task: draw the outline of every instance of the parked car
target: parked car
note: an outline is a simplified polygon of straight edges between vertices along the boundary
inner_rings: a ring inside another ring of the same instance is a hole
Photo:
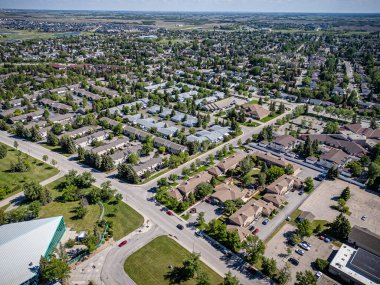
[[[199,237],[203,236],[203,232],[199,230],[196,230],[195,233],[196,236],[201,236]]]
[[[127,244],[127,240],[122,241],[118,246],[121,247],[122,247]]]
[[[327,243],[331,242],[331,239],[327,237],[326,238],[325,236],[324,241]]]
[[[287,216],[286,220],[289,221],[291,221],[292,220],[290,216]]]
[[[299,261],[296,259],[292,257],[287,260],[292,264],[296,266],[299,265]]]
[[[176,224],[178,225],[176,227],[181,230],[185,229],[184,228],[184,226],[180,224]]]
[[[364,215],[361,217],[361,220],[366,221],[367,217],[368,216]]]
[[[170,216],[174,216],[174,214],[171,210],[167,210],[166,213]]]
[[[304,191],[300,191],[298,194],[299,196],[300,194],[300,196],[304,194]]]
[[[302,242],[298,244],[300,247],[308,251],[309,249],[310,251],[310,247],[306,244],[303,242]]]
[[[254,234],[256,234],[260,231],[259,228],[255,228],[255,230],[251,232]]]
[[[262,223],[263,225],[267,225],[268,224],[270,220],[268,219],[264,219]]]
[[[248,229],[251,231],[253,231],[255,228],[254,224],[253,226],[252,224]]]
[[[303,256],[305,252],[304,251],[300,249],[296,249],[295,252],[300,255]]]
[[[303,241],[304,245],[305,243],[310,249],[312,246],[309,242],[305,241]]]
[[[318,271],[315,275],[315,276],[317,280],[320,279],[323,274],[321,273],[323,272]]]
[[[323,181],[326,177],[326,176],[327,175],[322,173],[318,175],[315,179],[315,180],[319,181]]]

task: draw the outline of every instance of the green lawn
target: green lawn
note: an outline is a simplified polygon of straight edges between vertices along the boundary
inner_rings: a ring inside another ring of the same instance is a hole
[[[74,209],[79,206],[79,201],[69,202],[64,202],[54,201],[46,205],[41,207],[40,216],[42,218],[51,217],[60,215],[64,216],[64,220],[67,226],[71,227],[76,231],[86,230],[88,231],[92,231],[96,222],[98,221],[101,211],[100,205],[87,205],[88,212],[83,219],[75,219]],[[114,239],[117,240],[133,231],[142,225],[143,221],[143,217],[126,204],[122,202],[115,204],[111,202],[104,204],[105,210],[104,219],[113,221],[113,231]],[[62,194],[58,190],[59,185],[65,178],[61,178],[45,186],[51,191],[53,198],[58,198]],[[91,189],[84,189],[84,191],[88,191]]]
[[[51,146],[45,143],[43,143],[40,145],[50,150],[65,156],[68,157],[72,156],[74,154],[69,154],[63,151],[61,147],[61,146],[57,145],[59,146]]]
[[[169,265],[177,266],[181,266],[183,261],[189,254],[189,252],[173,240],[165,236],[160,236],[127,258],[124,267],[126,272],[134,281],[138,285],[154,284],[155,285],[165,285],[170,284],[169,280],[165,279],[165,275],[169,272]],[[201,263],[201,269],[209,275],[211,284],[219,284],[223,282],[222,277],[217,274],[213,270],[203,263]],[[180,284],[191,285],[196,284],[195,280],[189,280]]]
[[[259,101],[255,99],[250,101],[246,104],[258,104]]]
[[[264,123],[269,121],[279,116],[280,114],[275,113],[274,115],[271,115],[264,118],[260,120],[260,121]]]
[[[31,168],[28,172],[18,173],[14,173],[10,172],[11,162],[16,163],[18,159],[16,154],[18,153],[15,149],[8,147],[8,152],[5,158],[0,160],[0,186],[8,186],[14,191],[3,198],[11,196],[21,191],[22,191],[22,184],[29,180],[34,180],[38,182],[44,181],[50,177],[55,175],[59,172],[56,168],[36,159],[29,156],[23,153],[22,156],[30,164]]]
[[[125,203],[121,202],[115,205],[111,201],[111,203],[104,203],[105,210],[105,214],[104,219],[113,221],[113,236],[116,241],[127,235],[131,232],[135,230],[143,224],[144,220],[142,216]],[[109,214],[113,215],[110,218]]]

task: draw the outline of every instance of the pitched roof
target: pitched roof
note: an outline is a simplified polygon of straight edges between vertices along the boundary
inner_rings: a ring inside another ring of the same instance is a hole
[[[8,224],[0,226],[0,274],[1,284],[16,285],[23,283],[32,278],[36,275],[36,269],[38,269],[40,258],[45,255],[51,243],[57,229],[63,218],[63,216],[34,220],[23,222]]]
[[[344,152],[342,150],[336,149],[331,149],[330,151],[321,155],[320,158],[321,159],[333,162],[337,164],[340,164],[346,161],[348,157],[348,155]]]
[[[221,169],[224,172],[235,167],[239,162],[247,156],[247,154],[243,152],[238,152],[231,156],[225,159],[224,159],[217,164],[217,167]]]
[[[211,196],[223,202],[224,202],[228,200],[236,200],[242,198],[246,195],[247,191],[243,191],[238,187],[234,185],[230,185],[223,183],[222,183],[214,187],[216,192]]]
[[[380,240],[380,236],[372,232],[366,228],[360,227],[356,225],[354,225],[349,235],[348,240],[353,243],[358,243],[359,246],[362,247],[368,251],[372,252],[372,253],[377,255],[380,256],[380,246],[379,248]]]
[[[253,104],[247,103],[240,106],[243,108],[247,111],[251,113],[255,116],[260,119],[267,117],[271,112],[263,107],[257,104]]]
[[[211,181],[212,176],[207,172],[203,171],[205,172],[200,172],[200,173],[193,177],[192,177],[186,181],[182,182],[177,188],[183,195],[187,195],[195,192],[195,188],[201,183],[203,182],[207,182]]]
[[[255,217],[261,213],[263,209],[263,206],[258,203],[257,200],[250,200],[238,210],[229,217],[229,220],[236,224],[240,226],[243,226],[249,218]]]
[[[297,140],[293,136],[287,135],[282,135],[277,137],[271,142],[273,143],[284,146],[284,147],[288,147],[295,143]]]

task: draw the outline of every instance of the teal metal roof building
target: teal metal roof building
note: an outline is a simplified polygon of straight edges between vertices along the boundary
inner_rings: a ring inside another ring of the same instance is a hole
[[[60,241],[65,231],[65,224],[62,216],[35,220],[23,222],[8,224],[0,226],[0,284],[14,285],[25,284],[37,284],[38,280],[39,263],[41,256],[47,257],[52,254]]]

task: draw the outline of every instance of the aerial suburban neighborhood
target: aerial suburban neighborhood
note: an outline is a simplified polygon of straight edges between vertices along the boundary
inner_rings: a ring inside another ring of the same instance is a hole
[[[0,1],[0,285],[38,284],[219,285],[260,284],[335,285],[340,284],[371,285],[380,284],[380,16],[380,3],[376,1],[321,1],[319,9],[306,1],[224,1],[135,1],[128,6],[122,1],[111,0],[107,5],[100,1],[49,1]]]

